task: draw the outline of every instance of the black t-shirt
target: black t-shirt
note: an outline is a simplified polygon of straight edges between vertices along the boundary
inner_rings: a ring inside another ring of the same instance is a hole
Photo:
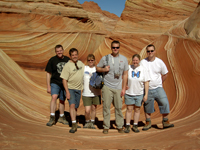
[[[55,56],[51,58],[50,58],[47,64],[45,71],[51,73],[51,78],[50,83],[54,83],[58,85],[58,86],[62,86],[62,78],[60,78],[60,75],[64,66],[70,59],[69,57],[65,56],[63,56],[65,57],[61,59],[56,56]]]

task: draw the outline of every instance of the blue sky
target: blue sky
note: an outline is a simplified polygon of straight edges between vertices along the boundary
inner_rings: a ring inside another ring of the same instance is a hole
[[[120,17],[122,12],[124,9],[126,0],[78,0],[79,3],[82,4],[86,1],[92,1],[98,4],[101,9],[103,10],[110,11],[108,12],[113,13]]]

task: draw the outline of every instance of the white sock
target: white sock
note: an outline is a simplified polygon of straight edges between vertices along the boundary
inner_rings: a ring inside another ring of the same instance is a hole
[[[65,114],[60,114],[60,117],[63,117],[64,115]]]
[[[91,122],[89,121],[91,120],[86,120],[87,123]]]
[[[55,116],[55,113],[50,113],[51,116]]]
[[[134,123],[134,125],[138,125],[138,123]]]
[[[95,120],[91,120],[91,122],[95,122]]]
[[[130,123],[126,123],[126,125],[130,125]]]
[[[76,123],[76,120],[75,120],[73,121],[72,122],[72,123]]]

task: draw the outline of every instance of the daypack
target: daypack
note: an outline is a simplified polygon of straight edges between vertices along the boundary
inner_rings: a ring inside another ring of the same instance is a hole
[[[94,87],[92,88],[101,89],[103,87],[104,83],[104,73],[97,72],[93,72],[95,73],[92,73],[92,75],[90,79],[90,83],[89,81],[90,86]],[[106,60],[108,66],[108,55],[106,55]]]
[[[93,88],[100,89],[102,88],[104,84],[104,80],[103,73],[95,72],[93,73],[92,74],[92,75],[90,79],[90,84]]]

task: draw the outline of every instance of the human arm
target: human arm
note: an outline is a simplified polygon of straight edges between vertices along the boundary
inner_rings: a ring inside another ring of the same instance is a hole
[[[168,75],[169,74],[164,74],[166,75],[162,75],[162,82],[163,84],[166,79]]]
[[[145,94],[143,98],[143,102],[146,102],[147,98],[148,100],[148,95],[149,85],[149,81],[148,81],[144,82],[144,84]]]
[[[108,58],[108,55],[107,55],[103,57],[102,58],[96,67],[96,71],[99,72],[109,72],[110,68],[110,66],[108,64],[108,60],[105,58]]]
[[[109,72],[110,68],[110,66],[105,66],[104,68],[100,67],[97,67],[96,65],[96,71],[99,72]]]
[[[68,101],[70,99],[70,95],[68,87],[68,81],[64,79],[62,80],[63,84],[64,87],[66,92],[66,97]]]
[[[46,74],[46,78],[47,88],[47,93],[51,93],[50,78],[51,80],[51,73],[47,72]]]
[[[127,86],[128,74],[128,70],[127,70],[123,72],[122,86],[121,96],[124,96],[125,95],[125,91]]]

